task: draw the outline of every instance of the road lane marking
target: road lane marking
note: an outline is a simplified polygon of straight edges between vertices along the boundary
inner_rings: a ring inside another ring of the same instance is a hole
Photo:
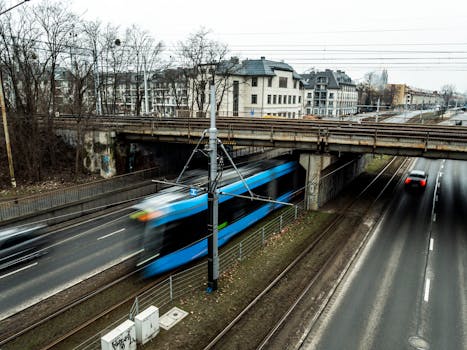
[[[31,264],[16,270],[1,276],[0,275],[0,279],[2,279],[9,276],[21,271],[32,267],[38,264],[36,261],[35,263]]]
[[[103,227],[107,225],[115,222],[119,220],[124,219],[126,218],[126,214],[125,216],[120,217],[94,227],[90,229],[84,231],[78,234],[68,238],[60,241],[49,246],[48,248],[51,248],[65,243],[69,241],[74,240],[78,238],[94,231]],[[104,217],[108,215],[105,215],[101,217]],[[109,215],[111,214],[113,213],[109,213]]]
[[[430,245],[429,250],[432,251],[433,249],[434,240],[432,237],[430,240]]]
[[[119,260],[122,262],[131,258],[143,252],[144,250],[145,249],[141,249],[137,251],[130,254],[129,255],[122,258]]]
[[[424,296],[424,301],[427,302],[428,302],[429,298],[430,283],[430,279],[428,277],[426,280]]]
[[[138,262],[136,266],[138,267],[153,259],[157,258],[160,254],[158,253],[142,261]]]
[[[122,232],[126,230],[126,228],[121,228],[123,229],[120,229],[116,231],[103,236],[96,239],[99,240],[104,239],[118,233]]]
[[[436,213],[434,213],[433,216],[433,222],[436,222]]]

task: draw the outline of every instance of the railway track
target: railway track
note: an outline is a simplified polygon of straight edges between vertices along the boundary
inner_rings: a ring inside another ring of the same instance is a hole
[[[339,229],[348,219],[350,212],[354,226],[361,221],[375,203],[396,181],[401,170],[410,163],[407,159],[394,158],[358,195],[352,202],[348,203],[340,215],[290,264],[231,321],[204,349],[262,349],[271,348],[271,343],[284,326],[297,307],[299,307],[304,299],[319,298],[316,288],[322,281],[323,277],[348,242],[348,232]],[[279,343],[280,345],[275,344],[272,348],[286,348],[289,343]],[[313,318],[317,319],[323,309],[318,307]],[[254,337],[248,334],[253,326],[257,330]],[[342,277],[352,264],[348,263],[341,275]],[[291,296],[285,303],[284,299],[284,290],[286,295]],[[256,338],[260,332],[261,337]],[[327,304],[327,300],[321,302]]]
[[[59,316],[69,310],[85,302],[95,296],[109,289],[134,275],[137,271],[133,271],[123,276],[116,281],[108,284],[82,297],[70,304],[64,309],[59,312],[54,313],[33,324],[28,327],[13,333],[10,333],[8,337],[3,339],[0,343],[0,346],[22,335]],[[159,282],[160,278],[149,285],[146,285],[133,293],[128,297],[116,303],[99,314],[89,319],[85,322],[69,330],[64,334],[45,345],[40,348],[44,349],[49,349],[69,338],[91,324],[95,321],[111,313],[119,307],[132,301],[135,297]],[[339,221],[336,221],[333,227],[331,227],[322,234],[319,240],[316,241],[315,246],[327,239],[332,232],[332,228],[338,225]],[[369,186],[361,191],[365,193],[369,193],[373,191],[374,186]],[[375,182],[385,173],[383,171],[377,178]],[[358,209],[349,207],[349,210],[354,211]],[[313,252],[313,247],[311,247],[309,252]],[[165,277],[161,277],[162,280]],[[397,160],[392,161],[396,162]]]
[[[364,122],[360,123],[348,121],[310,120],[280,120],[256,118],[217,118],[216,124],[219,131],[227,134],[227,138],[237,132],[275,132],[322,137],[333,136],[370,137],[386,137],[408,139],[419,139],[434,142],[454,142],[467,143],[467,127],[432,124],[407,124]],[[204,130],[209,129],[209,120],[205,118],[184,118],[160,119],[152,118],[94,117],[86,121],[85,126],[90,130],[109,130],[129,134],[137,133],[141,135],[148,135],[163,134],[169,132],[172,136],[174,131],[179,131],[181,135],[187,133],[188,139],[198,139]],[[61,118],[54,119],[55,127],[60,128],[73,128],[77,126],[74,118]]]

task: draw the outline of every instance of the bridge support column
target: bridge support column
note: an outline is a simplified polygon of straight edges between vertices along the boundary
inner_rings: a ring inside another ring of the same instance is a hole
[[[302,153],[300,156],[300,163],[306,171],[305,198],[306,210],[317,210],[319,207],[319,197],[320,179],[322,170],[329,166],[333,161],[333,157],[329,155],[323,154],[317,154]]]
[[[104,132],[96,131],[85,134],[85,146],[86,154],[84,160],[84,167],[93,173],[100,172],[100,175],[104,178],[109,178],[116,175],[115,148],[115,132]]]

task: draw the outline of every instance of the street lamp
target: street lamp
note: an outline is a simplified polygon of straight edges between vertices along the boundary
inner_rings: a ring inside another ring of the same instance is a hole
[[[97,45],[96,41],[93,42],[94,48],[93,52],[94,68],[94,73],[95,77],[94,81],[95,83],[96,107],[96,114],[98,115],[102,115],[102,100],[100,88],[100,82],[99,73],[98,60]],[[115,47],[116,46],[120,46],[121,45],[121,41],[117,38],[114,42]]]

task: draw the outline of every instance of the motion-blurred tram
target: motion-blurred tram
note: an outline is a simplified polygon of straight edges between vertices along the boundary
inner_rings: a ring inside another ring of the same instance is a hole
[[[135,211],[131,216],[144,230],[142,246],[143,250],[138,266],[145,265],[143,276],[147,278],[173,269],[207,255],[207,236],[208,204],[206,192],[193,195],[188,188],[172,187],[165,189],[134,206]],[[268,160],[238,168],[248,186],[255,195],[283,202],[291,202],[299,199],[304,194],[300,190],[304,183],[304,171],[296,161],[274,160]],[[282,204],[241,198],[221,193],[219,200],[218,242],[219,248],[238,233],[266,216],[274,210],[282,206]],[[235,170],[225,170],[217,188],[219,192],[237,195],[248,195],[247,189]],[[187,184],[206,184],[206,177],[191,177]]]

